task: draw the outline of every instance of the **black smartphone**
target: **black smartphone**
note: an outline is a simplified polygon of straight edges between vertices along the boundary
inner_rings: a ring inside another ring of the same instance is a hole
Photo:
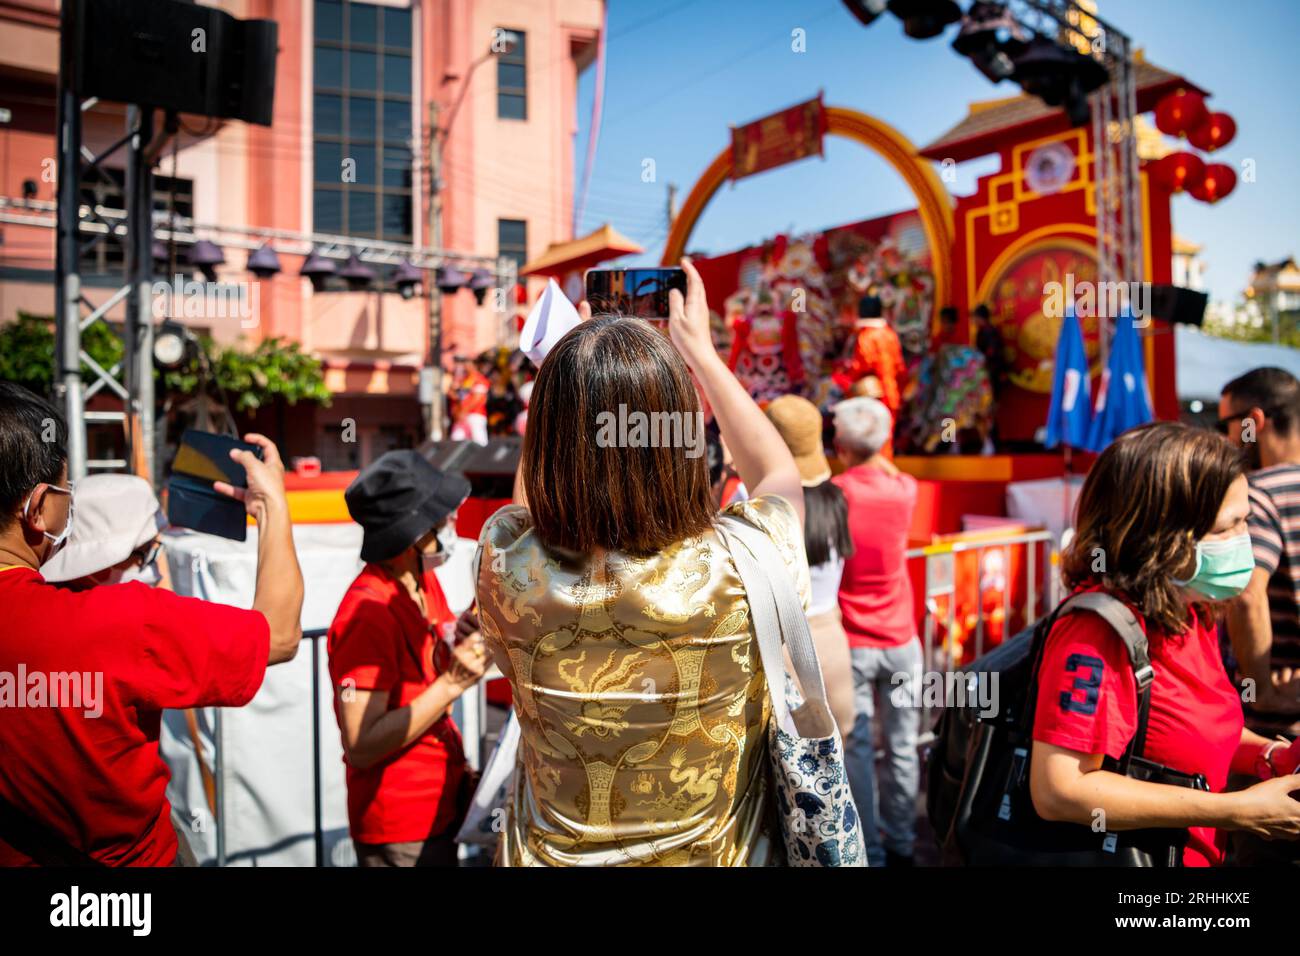
[[[686,291],[686,275],[680,267],[665,268],[591,269],[586,274],[586,296],[594,314],[616,314],[661,321],[668,318],[668,293],[675,288],[684,296]]]
[[[247,513],[243,503],[214,490],[215,482],[222,481],[240,488],[247,488],[247,476],[244,467],[230,458],[231,449],[251,450],[260,460],[262,455],[261,447],[224,435],[189,429],[183,434],[168,483],[168,520],[172,525],[243,542],[247,536]]]

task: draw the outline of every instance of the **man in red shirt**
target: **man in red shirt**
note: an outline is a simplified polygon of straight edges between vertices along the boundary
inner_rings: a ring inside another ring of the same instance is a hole
[[[844,491],[855,552],[846,562],[838,596],[844,628],[849,640],[855,688],[855,724],[845,744],[846,767],[855,803],[863,816],[869,866],[910,865],[913,854],[919,774],[918,740],[920,712],[913,698],[919,688],[922,652],[914,627],[912,595],[905,554],[917,490],[915,481],[881,454],[892,434],[892,417],[881,401],[861,396],[835,405],[835,450],[849,468],[833,480]],[[873,717],[878,698],[886,753],[877,797],[875,783]]]
[[[361,472],[344,494],[350,514],[364,530],[361,558],[367,563],[345,595],[328,634],[328,655],[346,765],[350,830],[361,866],[456,866],[455,837],[467,805],[470,778],[459,731],[449,715],[453,702],[482,676],[487,656],[472,609],[457,619],[449,609],[433,568],[446,559],[455,543],[454,516],[471,488],[461,475],[440,472],[415,451],[389,451]]]
[[[252,611],[182,597],[135,582],[72,592],[45,582],[37,570],[65,543],[74,519],[73,490],[67,479],[66,428],[54,408],[21,386],[0,382],[0,605],[6,612],[0,631],[0,865],[67,864],[172,865],[179,849],[165,794],[169,774],[157,751],[162,709],[244,705],[260,687],[266,666],[293,658],[299,641],[303,584],[293,545],[280,458],[273,443],[259,435],[244,436],[263,449],[263,460],[245,451],[231,454],[248,471],[247,491],[218,483],[218,491],[241,498],[259,525],[258,575]]]

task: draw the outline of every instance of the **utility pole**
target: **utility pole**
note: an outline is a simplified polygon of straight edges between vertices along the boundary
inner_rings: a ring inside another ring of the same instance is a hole
[[[430,389],[429,436],[434,441],[442,440],[446,432],[445,423],[446,407],[442,358],[443,344],[443,310],[442,293],[436,286],[436,272],[427,282],[426,289],[429,311],[429,349]],[[441,251],[443,238],[442,221],[442,137],[439,124],[439,106],[435,99],[429,103],[430,154],[429,173],[429,245]]]
[[[666,208],[667,216],[667,228],[670,232],[677,215],[677,209],[676,198],[678,190],[677,184],[671,182],[667,184],[667,204]]]

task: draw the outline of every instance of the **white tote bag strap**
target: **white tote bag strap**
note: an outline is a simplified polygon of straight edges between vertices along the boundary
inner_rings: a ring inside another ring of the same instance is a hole
[[[717,523],[719,534],[731,553],[746,593],[778,727],[806,738],[831,737],[835,726],[829,708],[822,671],[803,608],[783,558],[767,534],[745,521],[730,515],[721,515]],[[789,653],[804,700],[804,704],[791,713],[785,697],[783,643]]]

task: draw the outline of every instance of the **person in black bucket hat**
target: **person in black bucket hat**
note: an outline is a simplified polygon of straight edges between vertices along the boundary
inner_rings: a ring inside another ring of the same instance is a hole
[[[455,837],[473,788],[473,775],[465,759],[460,733],[449,713],[455,700],[482,677],[487,659],[473,607],[458,617],[451,612],[433,568],[446,560],[454,544],[456,512],[471,488],[460,474],[442,472],[413,450],[388,451],[360,472],[344,494],[350,516],[363,528],[361,558],[367,563],[345,594],[328,633],[328,658],[345,759],[350,830],[361,866],[456,865]]]

